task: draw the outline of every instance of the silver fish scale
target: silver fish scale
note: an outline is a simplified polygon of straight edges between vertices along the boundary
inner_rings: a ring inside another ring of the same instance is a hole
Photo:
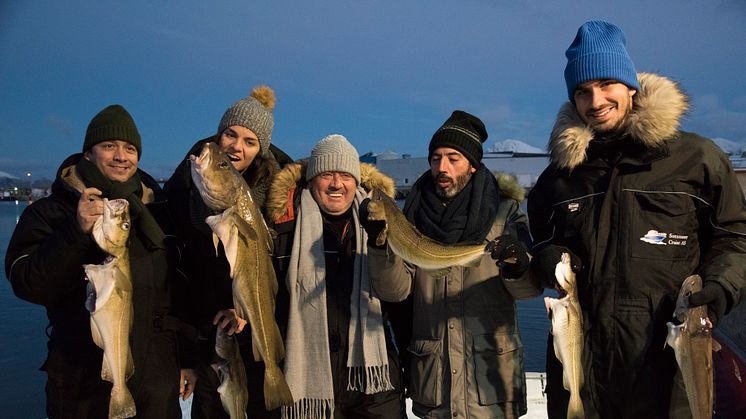
[[[239,190],[239,194],[238,201],[236,205],[239,214],[241,218],[248,222],[253,222],[252,210],[255,206],[253,199],[249,191],[242,186]]]

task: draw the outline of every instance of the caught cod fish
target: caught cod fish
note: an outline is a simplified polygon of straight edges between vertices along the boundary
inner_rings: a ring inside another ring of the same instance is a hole
[[[248,186],[240,174],[233,167],[229,159],[214,142],[208,142],[203,147],[199,156],[190,156],[192,177],[205,204],[211,209],[223,213],[207,217],[206,221],[213,231],[216,247],[218,239],[222,242],[230,268],[234,306],[238,316],[249,321],[255,360],[263,360],[265,364],[264,386],[265,408],[271,410],[283,405],[293,405],[293,399],[286,380],[278,365],[285,355],[284,345],[274,314],[278,284],[270,256],[272,240],[269,230],[259,209],[254,203]]]
[[[93,237],[98,246],[109,255],[101,265],[85,264],[84,269],[88,280],[89,298],[85,304],[91,315],[91,328],[93,340],[104,352],[101,377],[113,384],[109,406],[109,418],[126,418],[135,416],[136,410],[135,403],[126,383],[134,371],[134,364],[129,342],[129,337],[132,325],[133,315],[132,295],[133,289],[127,244],[130,227],[130,218],[128,208],[128,202],[124,199],[109,200],[104,197],[103,214],[95,223],[92,231]]]
[[[219,393],[222,405],[226,413],[228,413],[231,419],[237,419],[241,418],[246,419],[246,409],[248,401],[247,384],[247,378],[245,368],[241,357],[238,343],[235,336],[228,336],[224,328],[218,327],[216,335],[216,343],[215,348],[217,355],[224,360],[218,367],[218,373],[220,380],[220,384],[216,391]]]
[[[571,258],[569,254],[563,253],[555,269],[555,275],[558,283],[562,289],[560,299],[545,296],[544,300],[551,319],[551,331],[555,355],[562,364],[563,368],[563,387],[570,392],[570,396],[567,414],[567,419],[584,418],[584,409],[582,400],[580,396],[580,390],[584,383],[584,378],[582,364],[583,338],[583,320],[577,294],[575,273],[571,270]]]
[[[702,290],[702,281],[699,275],[693,275],[686,278],[681,287],[678,296],[673,316],[675,320],[667,323],[668,331],[666,343],[673,348],[683,379],[692,415],[694,419],[711,418],[713,414],[713,370],[712,351],[720,349],[719,344],[712,339],[712,325],[708,318],[706,305],[693,307],[689,305],[689,295]]]
[[[478,266],[482,256],[490,251],[489,244],[459,244],[449,245],[438,242],[419,232],[415,226],[411,224],[393,200],[376,187],[371,193],[368,209],[369,213],[368,220],[384,220],[387,224],[376,239],[376,244],[380,246],[387,242],[393,252],[408,262],[426,270],[443,270],[453,266],[464,266],[471,267]]]

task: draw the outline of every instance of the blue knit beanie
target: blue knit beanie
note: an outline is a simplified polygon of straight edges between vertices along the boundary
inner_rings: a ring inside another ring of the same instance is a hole
[[[634,65],[626,49],[626,39],[622,30],[609,22],[599,20],[584,23],[578,30],[577,35],[565,54],[568,60],[564,73],[566,82],[569,99],[574,103],[573,93],[578,85],[590,80],[605,79],[613,79],[621,82],[631,88],[639,90],[637,75]]]

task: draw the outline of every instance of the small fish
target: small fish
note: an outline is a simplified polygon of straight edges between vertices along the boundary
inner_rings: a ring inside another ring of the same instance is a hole
[[[100,265],[88,264],[83,266],[88,280],[89,296],[86,306],[91,314],[91,328],[93,340],[104,352],[101,375],[102,379],[112,382],[113,386],[110,397],[109,410],[109,418],[126,418],[135,416],[136,412],[135,402],[125,382],[134,373],[134,364],[129,342],[129,338],[133,317],[132,294],[132,284],[127,243],[130,227],[130,220],[127,201],[123,199],[108,200],[104,198],[103,214],[94,224],[92,233],[95,241],[101,249],[111,255]]]
[[[247,319],[250,325],[255,361],[263,360],[265,364],[264,387],[265,406],[269,411],[284,405],[293,405],[293,398],[284,376],[278,365],[285,355],[284,344],[274,314],[278,283],[270,255],[272,240],[269,230],[259,209],[254,203],[248,186],[239,172],[235,170],[226,154],[222,152],[216,143],[208,142],[203,147],[199,156],[190,156],[192,177],[205,203],[210,209],[223,212],[217,215],[207,217],[206,221],[213,231],[215,240],[219,239],[222,243],[229,263],[234,306],[239,317]]]
[[[368,220],[386,220],[386,226],[376,239],[376,244],[380,246],[387,242],[393,252],[408,262],[426,270],[438,271],[447,269],[453,266],[461,266],[474,267],[479,265],[483,255],[489,252],[487,244],[459,244],[449,245],[438,242],[421,233],[406,218],[394,201],[380,190],[376,188],[371,193],[368,209],[369,213]]]
[[[216,342],[215,348],[217,355],[223,359],[223,362],[218,365],[218,374],[220,378],[220,384],[217,390],[224,410],[228,413],[231,419],[246,419],[246,409],[248,401],[247,384],[247,378],[238,343],[235,336],[228,336],[223,328],[217,327]]]
[[[556,265],[555,274],[557,281],[561,288],[559,299],[548,297],[543,298],[551,319],[551,330],[555,355],[563,366],[563,387],[570,392],[570,397],[567,414],[568,419],[584,418],[584,409],[582,400],[580,396],[580,390],[584,383],[584,379],[582,363],[583,339],[583,319],[577,295],[575,274],[571,267],[571,258],[569,254],[563,252],[560,262]]]
[[[705,305],[693,307],[689,305],[689,295],[702,290],[702,281],[699,275],[692,275],[685,279],[680,289],[673,315],[675,320],[667,323],[668,331],[666,344],[672,347],[683,378],[691,412],[694,419],[712,418],[713,412],[713,373],[712,352],[720,350],[720,345],[712,339],[712,325],[707,316],[707,309]]]

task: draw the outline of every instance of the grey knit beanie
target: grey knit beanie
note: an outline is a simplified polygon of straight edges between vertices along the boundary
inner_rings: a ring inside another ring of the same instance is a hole
[[[274,125],[272,111],[275,105],[275,95],[273,90],[267,86],[258,86],[253,89],[251,95],[238,101],[228,108],[221,119],[218,128],[218,135],[222,134],[225,129],[231,126],[238,125],[249,129],[255,133],[259,139],[261,151],[263,155],[267,155],[271,141],[273,127]]]
[[[312,149],[306,172],[306,179],[310,180],[314,177],[323,172],[331,171],[344,172],[351,174],[356,179],[358,186],[361,182],[360,175],[360,164],[359,155],[354,146],[352,146],[344,136],[336,134],[332,134],[319,141]]]

